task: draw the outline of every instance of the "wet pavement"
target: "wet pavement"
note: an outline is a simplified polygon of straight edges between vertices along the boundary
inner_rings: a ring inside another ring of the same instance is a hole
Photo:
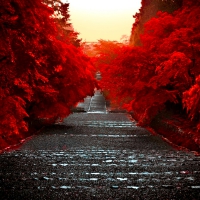
[[[85,102],[78,105],[83,112],[75,113],[66,118],[63,123],[53,125],[44,129],[40,135],[35,136],[30,140],[26,142],[17,150],[10,152],[6,152],[0,155],[0,200],[13,199],[28,199],[39,200],[54,199],[58,200],[67,199],[100,199],[114,199],[119,200],[123,199],[148,200],[152,200],[156,199],[163,200],[200,200],[200,157],[196,156],[191,152],[178,151],[174,149],[166,143],[158,136],[151,135],[147,130],[137,126],[127,113],[109,113],[106,108],[105,99],[98,90],[93,97],[86,97]]]

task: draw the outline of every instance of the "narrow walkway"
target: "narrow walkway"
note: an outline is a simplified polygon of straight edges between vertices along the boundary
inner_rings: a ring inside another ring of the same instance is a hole
[[[158,136],[153,136],[146,130],[140,127],[137,127],[135,122],[130,120],[130,116],[124,113],[110,113],[106,110],[104,98],[98,90],[92,98],[88,97],[82,105],[87,112],[75,113],[66,118],[62,124],[52,126],[47,128],[39,135],[26,142],[19,150],[0,155],[0,199],[17,199],[43,200],[50,199],[54,200],[77,199],[81,199],[85,200],[94,199],[104,200],[108,199],[119,200],[127,199],[144,200],[166,200],[170,199],[177,200],[200,200],[200,158],[188,152],[176,151]]]
[[[105,99],[102,95],[100,91],[98,90],[91,99],[88,110],[87,109],[87,113],[105,113],[107,112],[106,108],[106,104]]]
[[[91,97],[89,96],[84,99],[84,102],[79,103],[77,106],[78,110],[86,111],[88,113],[107,113],[106,107],[106,103],[105,99],[101,93],[101,91],[99,90],[97,90],[94,95],[94,96]]]

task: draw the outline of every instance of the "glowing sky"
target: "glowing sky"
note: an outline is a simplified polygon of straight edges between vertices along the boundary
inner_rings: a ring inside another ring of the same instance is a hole
[[[130,36],[132,25],[134,21],[133,15],[136,13],[141,6],[141,0],[68,0],[68,3],[70,3],[70,9],[69,7],[71,18],[70,16],[71,22],[75,30],[80,33],[79,38],[81,38],[85,41],[96,41],[100,39],[109,40],[120,40],[121,36],[124,35]]]

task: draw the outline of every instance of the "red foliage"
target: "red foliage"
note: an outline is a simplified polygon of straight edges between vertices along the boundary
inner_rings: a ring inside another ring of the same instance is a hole
[[[184,106],[187,110],[189,114],[189,118],[190,116],[192,120],[193,119],[196,117],[199,118],[200,108],[200,74],[196,79],[196,83],[188,90],[183,93],[183,102]],[[200,129],[200,121],[198,124],[198,129]]]
[[[18,138],[24,137],[24,133],[29,129],[28,121],[43,118],[48,120],[51,119],[57,120],[66,117],[70,112],[70,108],[86,96],[92,94],[95,86],[95,82],[90,61],[82,52],[82,50],[67,42],[58,31],[55,21],[50,17],[53,13],[52,9],[48,7],[39,0],[2,0],[0,10],[0,101],[0,139],[11,143],[9,137]],[[63,12],[66,12],[67,7],[63,7]],[[0,149],[2,143],[0,141]]]
[[[161,111],[166,108],[167,103],[170,102],[188,110],[189,117],[198,121],[197,125],[200,129],[199,120],[199,115],[200,109],[199,104],[200,98],[199,94],[200,56],[200,20],[200,9],[199,2],[190,2],[188,5],[185,0],[183,6],[178,10],[171,14],[164,12],[158,12],[157,17],[153,18],[146,23],[144,34],[141,35],[142,47],[115,46],[116,49],[110,48],[110,54],[115,54],[115,59],[108,60],[107,57],[100,56],[98,61],[101,65],[102,78],[101,83],[102,88],[108,93],[111,100],[119,106],[123,106],[134,113],[135,118],[143,125],[149,125],[153,118]],[[139,13],[136,17],[139,19]],[[108,62],[105,64],[105,58]]]

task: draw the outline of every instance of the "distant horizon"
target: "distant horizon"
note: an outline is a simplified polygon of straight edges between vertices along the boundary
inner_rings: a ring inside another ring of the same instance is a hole
[[[125,35],[129,37],[131,34],[132,25],[134,21],[133,15],[138,12],[141,6],[141,0],[123,0],[123,4],[118,0],[108,0],[110,1],[104,0],[99,1],[89,0],[69,0],[66,2],[70,4],[69,9],[70,21],[75,31],[79,33],[79,38],[82,39],[82,42],[98,42],[98,40],[106,40],[115,41],[119,42],[122,36]]]

